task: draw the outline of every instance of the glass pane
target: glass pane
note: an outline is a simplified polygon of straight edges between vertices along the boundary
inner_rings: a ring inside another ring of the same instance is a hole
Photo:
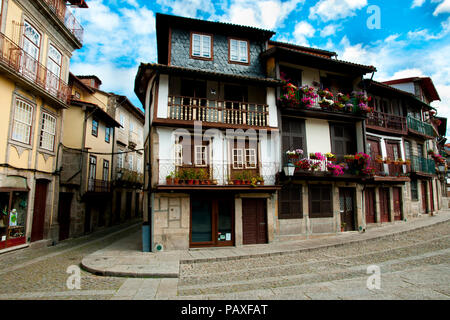
[[[192,200],[192,242],[208,242],[212,241],[212,212],[211,203],[206,201]]]
[[[26,222],[27,210],[28,192],[13,192],[12,202],[9,220],[8,239],[12,239],[16,238],[25,237],[25,226]]]
[[[229,201],[221,201],[219,202],[218,211],[218,240],[219,242],[224,241],[231,241],[232,239],[232,210],[231,205]]]

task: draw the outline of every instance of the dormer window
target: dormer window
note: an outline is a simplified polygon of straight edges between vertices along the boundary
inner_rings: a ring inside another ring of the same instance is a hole
[[[229,62],[232,63],[237,63],[248,64],[249,62],[249,44],[247,40],[229,39]]]
[[[213,49],[212,42],[212,37],[213,36],[205,34],[193,33],[191,35],[191,57],[201,59],[212,60],[212,53]]]

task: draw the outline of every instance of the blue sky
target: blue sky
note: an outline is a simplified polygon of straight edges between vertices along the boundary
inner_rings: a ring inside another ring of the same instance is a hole
[[[261,1],[243,0],[160,0],[151,1],[137,0],[88,0],[89,9],[76,9],[75,14],[85,28],[84,47],[75,52],[71,64],[71,70],[76,74],[96,74],[103,82],[102,90],[127,95],[138,107],[142,106],[133,91],[135,75],[140,62],[156,62],[155,12],[160,12],[195,18],[254,26],[275,31],[274,40],[321,48],[337,52],[339,59],[375,66],[378,70],[373,79],[380,81],[412,76],[431,76],[443,101],[432,103],[438,110],[438,115],[450,117],[450,64],[448,60],[450,53],[450,0],[398,0],[394,1],[378,0],[265,0]],[[379,9],[380,29],[368,29],[367,22],[375,11],[368,10],[374,7]]]

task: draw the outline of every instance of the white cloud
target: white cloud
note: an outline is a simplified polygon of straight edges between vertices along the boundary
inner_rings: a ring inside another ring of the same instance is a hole
[[[424,4],[426,0],[413,0],[413,2],[411,6],[411,8],[420,7]]]
[[[309,46],[309,44],[306,38],[313,37],[315,33],[315,30],[312,25],[305,21],[300,21],[302,22],[297,23],[294,30],[293,35],[295,39],[295,41],[298,45]]]
[[[283,26],[284,21],[289,15],[297,9],[299,5],[304,3],[306,0],[290,0],[286,1],[276,0],[267,0],[263,1],[249,0],[232,0],[225,15],[217,17],[220,21],[243,25],[247,25],[272,30]]]
[[[434,12],[433,15],[436,16],[442,13],[449,13],[450,11],[450,0],[443,0],[437,7]]]
[[[448,35],[450,32],[450,16],[447,20],[442,22],[441,24],[442,28],[440,32],[436,34],[430,34],[429,30],[427,29],[421,29],[414,31],[409,31],[407,35],[408,35],[408,38],[415,40],[436,40],[441,39]]]
[[[322,37],[326,37],[331,35],[335,35],[338,30],[341,29],[341,25],[332,24],[325,26],[320,32],[320,36]]]
[[[213,4],[211,0],[157,0],[157,5],[158,3],[165,12],[170,9],[172,14],[187,17],[196,18],[202,12],[211,15],[215,14],[215,9]]]
[[[410,69],[406,69],[395,72],[391,77],[391,79],[385,79],[387,80],[400,79],[414,77],[420,77],[425,76],[422,70],[417,68],[412,68]]]
[[[343,19],[348,17],[356,15],[355,11],[361,9],[367,5],[367,0],[320,0],[314,7],[310,8],[310,12],[309,19],[315,19],[319,18],[325,22],[335,20]]]

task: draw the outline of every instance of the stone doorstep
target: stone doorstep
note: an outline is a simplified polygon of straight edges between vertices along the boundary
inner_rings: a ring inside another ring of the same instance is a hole
[[[21,249],[23,249],[29,247],[30,245],[31,244],[28,243],[24,244],[7,248],[0,250],[0,255],[3,254],[14,251]]]

